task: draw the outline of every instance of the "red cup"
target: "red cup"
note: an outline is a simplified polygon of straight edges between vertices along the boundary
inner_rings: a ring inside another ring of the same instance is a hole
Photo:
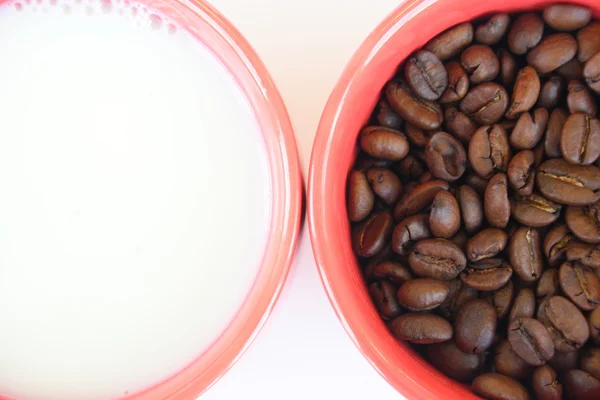
[[[404,0],[371,34],[362,44],[347,66],[331,95],[322,116],[313,146],[308,185],[308,221],[313,249],[321,278],[331,303],[348,334],[373,367],[395,388],[408,399],[477,399],[466,387],[440,373],[405,344],[394,339],[379,316],[371,301],[358,264],[351,248],[349,223],[347,217],[345,198],[347,176],[357,152],[356,142],[359,131],[366,124],[386,82],[394,75],[400,63],[411,53],[442,31],[456,24],[495,12],[515,12],[541,8],[556,1],[540,0]],[[596,18],[600,17],[600,3],[596,0],[559,1],[584,5],[593,9]]]

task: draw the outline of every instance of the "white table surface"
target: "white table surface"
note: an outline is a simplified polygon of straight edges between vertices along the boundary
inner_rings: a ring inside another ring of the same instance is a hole
[[[370,365],[350,340],[337,319],[319,280],[307,232],[304,225],[295,262],[282,295],[269,320],[253,344],[227,374],[202,396],[202,400],[243,399],[277,400],[368,399],[403,399]],[[311,149],[320,115],[332,90],[348,60],[366,37],[388,13],[398,5],[399,0],[210,0],[245,36],[267,66],[283,97],[294,125],[303,173],[306,180]]]

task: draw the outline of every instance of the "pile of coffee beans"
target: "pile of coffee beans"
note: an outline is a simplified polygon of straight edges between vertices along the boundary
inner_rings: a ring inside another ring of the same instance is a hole
[[[587,8],[557,3],[539,11],[511,15],[497,14],[451,27],[411,55],[386,85],[374,114],[357,139],[360,152],[348,178],[347,208],[352,227],[351,240],[375,305],[396,339],[409,342],[438,369],[457,381],[470,382],[473,392],[490,399],[600,399],[600,122],[597,118],[600,84],[600,27]]]

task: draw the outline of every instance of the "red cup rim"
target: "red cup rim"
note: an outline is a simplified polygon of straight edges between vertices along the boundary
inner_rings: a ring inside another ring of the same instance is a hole
[[[260,269],[245,300],[235,316],[209,347],[191,363],[171,377],[141,392],[121,397],[130,400],[183,399],[195,398],[212,386],[238,360],[260,331],[274,307],[287,278],[298,242],[302,211],[303,183],[294,132],[285,105],[265,66],[249,43],[226,18],[204,0],[137,0],[173,20],[187,30],[216,56],[229,72],[243,92],[253,110],[262,133],[269,165],[271,208],[267,242]],[[9,400],[1,395],[0,400]]]

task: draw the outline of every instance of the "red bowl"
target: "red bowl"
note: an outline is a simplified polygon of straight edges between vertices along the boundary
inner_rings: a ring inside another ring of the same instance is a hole
[[[466,387],[440,373],[405,344],[394,339],[382,321],[372,303],[351,247],[349,222],[347,218],[345,199],[346,178],[356,155],[356,142],[359,131],[367,121],[379,98],[383,86],[395,73],[400,63],[412,52],[442,31],[456,24],[498,11],[509,12],[540,8],[557,1],[538,0],[406,0],[387,17],[363,43],[347,66],[330,97],[322,116],[313,146],[308,185],[308,220],[312,244],[318,269],[331,303],[344,327],[358,348],[378,372],[407,399],[477,399]],[[562,1],[580,4],[593,8],[596,18],[600,17],[600,3],[596,0]]]

